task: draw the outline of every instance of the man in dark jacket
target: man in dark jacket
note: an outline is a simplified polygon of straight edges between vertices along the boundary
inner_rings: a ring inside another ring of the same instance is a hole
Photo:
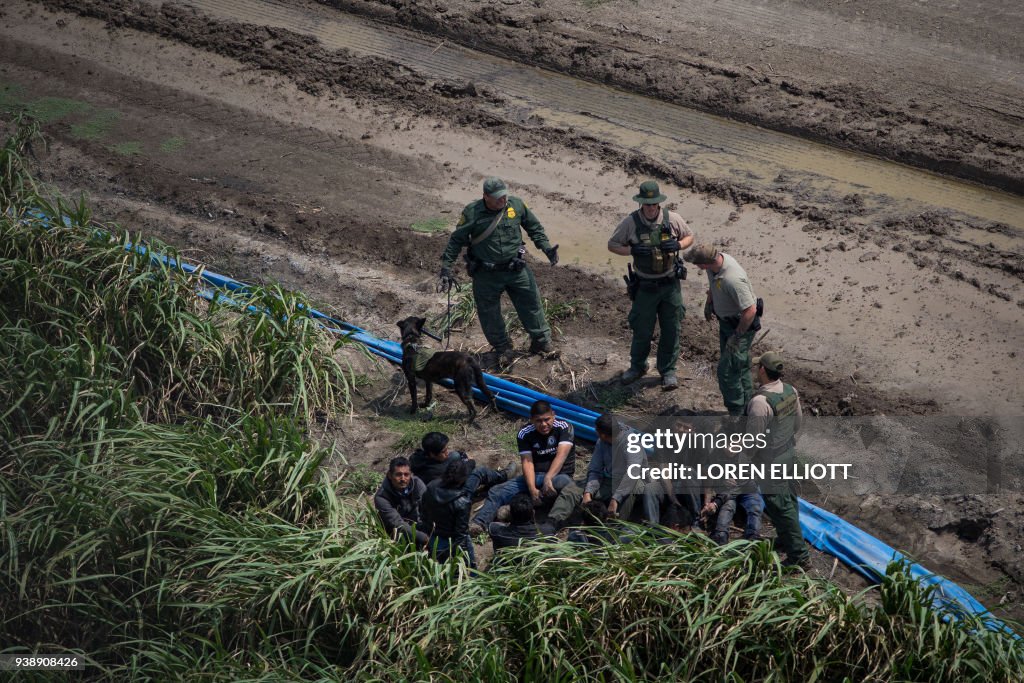
[[[516,547],[524,542],[541,539],[549,539],[553,540],[555,532],[554,526],[536,523],[533,499],[530,495],[523,493],[513,497],[509,503],[510,523],[492,522],[489,526],[488,532],[491,537],[495,555],[505,548]]]
[[[399,456],[390,461],[387,475],[375,495],[374,504],[387,532],[394,538],[402,538],[414,542],[418,548],[426,547],[429,536],[421,522],[420,505],[427,486],[421,480],[412,474],[409,462],[405,457]]]
[[[466,555],[471,568],[476,569],[475,555],[473,544],[468,532],[471,499],[464,489],[470,470],[469,461],[459,459],[449,462],[442,477],[431,482],[424,494],[422,503],[424,523],[433,529],[428,543],[432,553],[439,562],[444,562],[457,555],[456,548],[462,548]]]
[[[470,472],[465,485],[466,491],[472,498],[482,486],[486,492],[489,488],[508,480],[510,472],[514,474],[514,464],[502,470],[496,470],[476,464],[465,452],[454,451],[449,448],[449,436],[438,432],[430,432],[423,437],[420,448],[413,453],[409,459],[412,472],[428,485],[443,476],[445,469],[450,462],[464,460],[470,464]]]

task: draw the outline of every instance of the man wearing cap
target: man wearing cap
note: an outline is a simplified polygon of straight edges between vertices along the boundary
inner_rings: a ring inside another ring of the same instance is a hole
[[[760,328],[757,316],[757,300],[746,273],[733,257],[717,250],[712,244],[702,244],[694,247],[684,258],[708,273],[709,290],[704,308],[705,319],[710,321],[717,316],[719,323],[720,358],[717,368],[718,382],[725,406],[731,416],[742,415],[746,405],[753,395],[749,353],[755,331]]]
[[[693,243],[692,233],[681,216],[660,206],[666,199],[655,181],[645,181],[640,186],[638,194],[632,198],[640,207],[620,222],[608,242],[608,250],[617,255],[632,256],[637,282],[628,319],[633,335],[630,351],[630,367],[622,376],[622,382],[628,384],[641,377],[648,369],[647,361],[656,323],[660,324],[660,335],[656,357],[656,367],[662,378],[663,389],[670,390],[679,387],[675,369],[680,345],[680,324],[685,314],[680,283],[685,271],[681,266],[677,269],[677,254]]]
[[[473,281],[473,293],[482,330],[501,361],[512,361],[512,346],[501,311],[501,293],[507,292],[523,326],[531,338],[530,353],[549,354],[553,351],[550,327],[543,312],[540,294],[533,274],[526,264],[525,251],[521,230],[525,230],[537,248],[545,254],[552,266],[558,263],[558,244],[552,247],[540,222],[523,200],[509,194],[504,180],[493,177],[484,181],[482,198],[466,206],[443,254],[440,278],[442,289],[455,284],[451,269],[461,250],[466,247],[467,270]]]
[[[795,463],[795,442],[802,423],[802,410],[798,394],[794,387],[781,381],[784,365],[781,353],[768,352],[754,359],[751,374],[756,376],[759,388],[746,406],[747,434],[765,434],[766,448],[753,450],[750,454],[753,462],[769,465],[773,463]],[[761,484],[766,513],[777,530],[776,547],[787,554],[784,564],[806,566],[809,559],[809,553],[803,538],[799,521],[798,500],[788,481],[768,481]]]

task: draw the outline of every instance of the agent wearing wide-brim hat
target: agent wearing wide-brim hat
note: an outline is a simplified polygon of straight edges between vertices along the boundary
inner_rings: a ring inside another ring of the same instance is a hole
[[[744,409],[747,417],[746,433],[756,435],[764,435],[765,448],[751,450],[750,455],[754,462],[767,465],[776,464],[796,463],[795,442],[802,423],[802,410],[797,389],[782,381],[785,364],[781,352],[769,351],[754,359],[751,373],[757,377],[758,389]],[[785,565],[806,565],[809,555],[800,527],[797,497],[788,482],[769,480],[761,483],[762,496],[765,503],[765,511],[777,530],[776,548],[786,554]]]
[[[530,352],[552,357],[551,330],[543,310],[538,286],[531,270],[526,263],[522,231],[526,232],[536,247],[547,256],[551,265],[558,264],[558,245],[551,245],[540,221],[521,198],[509,194],[506,183],[498,177],[486,178],[483,187],[483,196],[465,207],[444,251],[440,273],[441,288],[447,288],[455,284],[451,269],[460,252],[466,247],[467,271],[473,282],[473,293],[482,331],[501,361],[508,363],[513,359],[512,346],[501,311],[501,294],[507,293],[525,329],[531,338]]]
[[[629,324],[633,334],[630,350],[630,366],[622,375],[622,383],[631,383],[646,373],[655,325],[661,325],[656,357],[656,367],[662,378],[663,390],[678,388],[676,365],[680,347],[680,326],[685,315],[680,282],[685,273],[677,255],[692,244],[694,238],[690,229],[679,214],[662,207],[667,198],[660,190],[657,182],[650,180],[642,183],[633,199],[640,206],[620,222],[608,242],[608,250],[616,255],[633,256],[633,267],[638,279],[632,294],[633,301],[629,317]]]
[[[719,325],[720,357],[717,369],[717,377],[724,404],[730,415],[741,416],[747,403],[753,395],[750,367],[750,347],[759,324],[757,317],[757,300],[747,274],[732,256],[720,251],[711,244],[698,244],[683,257],[707,273],[709,287],[704,309],[704,317],[709,322],[717,316]]]

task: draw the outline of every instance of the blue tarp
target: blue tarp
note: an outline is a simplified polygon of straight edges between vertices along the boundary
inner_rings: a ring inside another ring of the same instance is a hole
[[[986,608],[961,587],[909,560],[899,552],[843,519],[804,500],[800,500],[800,519],[804,538],[816,548],[836,557],[857,572],[875,583],[884,577],[887,565],[892,561],[907,560],[911,575],[925,585],[935,586],[937,603],[954,618],[962,614],[982,616],[989,628],[1013,633],[1000,621],[992,617]],[[563,400],[548,396],[501,378],[485,373],[486,384],[496,394],[498,406],[517,415],[528,416],[530,404],[541,398],[550,402],[559,416],[573,424],[576,434],[591,441],[596,439],[594,423],[598,413]],[[312,308],[309,315],[322,321],[326,328],[360,342],[373,352],[395,363],[401,363],[402,350],[398,342],[379,339],[358,327],[335,319]],[[203,280],[214,288],[199,292],[205,297],[231,301],[222,292],[245,290],[248,285],[228,277],[157,254],[151,253],[152,260],[180,267],[188,273],[198,273]],[[145,253],[145,247],[129,245],[125,247]],[[474,388],[477,398],[482,398],[479,391]]]

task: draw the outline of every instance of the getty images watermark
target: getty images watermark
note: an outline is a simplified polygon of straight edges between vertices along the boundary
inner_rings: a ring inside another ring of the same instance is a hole
[[[740,461],[702,462],[698,461],[691,464],[680,462],[670,462],[653,466],[631,461],[626,470],[626,476],[632,479],[647,481],[681,481],[722,482],[747,481],[772,482],[840,480],[849,480],[852,463],[747,462]],[[634,456],[651,453],[671,453],[678,456],[684,453],[698,452],[711,453],[718,451],[734,456],[768,451],[771,447],[771,430],[761,433],[676,431],[668,428],[659,428],[651,432],[630,432],[623,434],[626,453]]]
[[[612,475],[639,481],[662,482],[662,488],[694,491],[754,482],[764,494],[796,489],[799,494],[862,495],[902,493],[948,495],[1024,492],[1024,417],[915,416],[805,417],[797,425],[784,425],[781,439],[772,424],[765,433],[749,429],[745,418],[683,416],[654,418],[631,422],[632,429],[617,432],[614,441],[615,457],[628,464]]]

